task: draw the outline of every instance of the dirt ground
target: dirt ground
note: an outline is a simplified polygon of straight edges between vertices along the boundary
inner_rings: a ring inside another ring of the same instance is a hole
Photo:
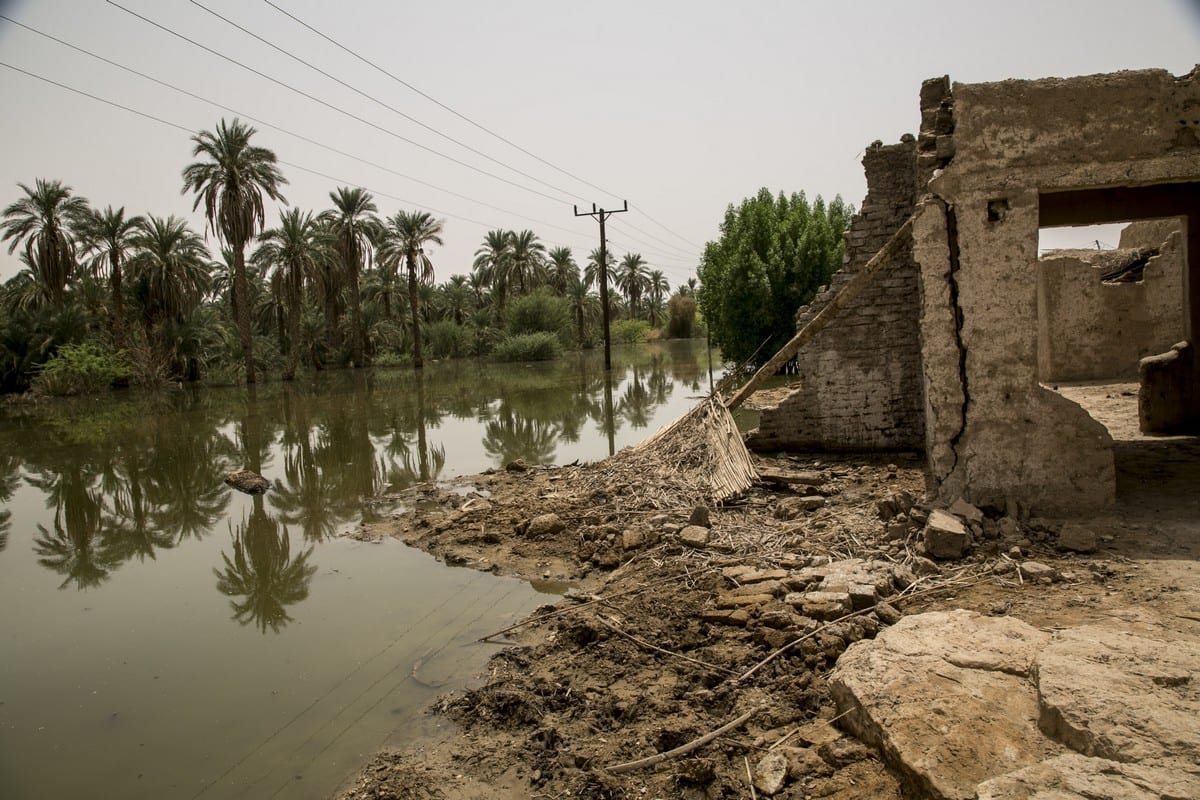
[[[1045,628],[1083,623],[1133,607],[1150,608],[1185,625],[1200,624],[1200,448],[1195,439],[1146,440],[1124,429],[1116,444],[1119,503],[1090,523],[1099,536],[1099,550],[1089,554],[1062,552],[1055,546],[1061,521],[986,519],[967,558],[935,564],[919,556],[925,480],[916,454],[867,457],[791,454],[754,458],[763,481],[738,501],[715,509],[678,504],[650,489],[654,477],[597,479],[595,466],[507,470],[413,491],[404,498],[412,510],[362,533],[396,536],[453,564],[571,586],[565,598],[492,640],[504,644],[474,688],[446,695],[428,712],[433,723],[407,746],[380,754],[344,787],[338,798],[754,798],[750,774],[769,752],[785,755],[789,779],[781,798],[895,798],[915,796],[871,751],[839,731],[825,680],[833,664],[850,642],[873,635],[900,615],[955,607],[1011,615]],[[739,616],[717,608],[749,570],[791,570],[851,557],[921,576],[880,605],[832,622],[800,622],[778,602]],[[749,713],[745,721],[685,754],[627,772],[612,768],[688,744]],[[1128,410],[1128,397],[1109,387],[1088,388],[1073,400]],[[1055,568],[1060,581],[1024,581],[1014,563],[1031,558]],[[689,521],[711,528],[707,543],[686,544]]]

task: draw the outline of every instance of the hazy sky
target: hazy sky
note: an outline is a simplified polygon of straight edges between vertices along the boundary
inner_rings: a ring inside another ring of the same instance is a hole
[[[382,213],[422,207],[445,219],[445,245],[432,253],[439,280],[469,271],[474,252],[489,228],[531,228],[549,245],[570,245],[581,264],[598,241],[597,224],[572,215],[572,204],[632,207],[609,221],[614,252],[638,251],[676,285],[693,274],[702,243],[715,237],[725,206],[765,187],[861,202],[866,187],[859,161],[863,148],[877,138],[889,143],[918,127],[917,95],[922,79],[947,73],[959,82],[1078,75],[1154,66],[1185,74],[1200,60],[1200,0],[945,2],[769,2],[613,0],[601,4],[540,0],[525,2],[272,0],[282,9],[427,95],[535,155],[539,161],[456,116],[298,24],[263,0],[0,0],[0,14],[255,119],[256,143],[272,148],[283,162],[290,204],[321,210],[336,185],[363,185],[375,193]],[[189,135],[235,113],[183,95],[0,19],[0,206],[18,199],[17,184],[41,177],[61,179],[95,206],[124,205],[131,213],[180,214],[203,226],[181,189],[180,170],[192,160]],[[119,8],[116,3],[346,112],[340,113],[183,41]],[[15,71],[11,66],[172,123],[156,122]],[[206,7],[354,88],[347,88],[212,15]],[[505,180],[498,180],[408,143],[405,138]],[[16,258],[2,254],[0,279],[15,274]],[[299,139],[282,128],[345,154]]]

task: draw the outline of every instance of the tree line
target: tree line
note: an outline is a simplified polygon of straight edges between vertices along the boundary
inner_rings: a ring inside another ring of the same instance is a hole
[[[192,136],[194,162],[182,170],[182,193],[191,195],[206,224],[201,234],[178,216],[128,215],[124,207],[95,208],[59,180],[39,179],[3,210],[0,237],[20,259],[24,268],[0,288],[0,391],[24,390],[33,384],[50,393],[72,393],[126,381],[151,385],[169,380],[254,381],[275,370],[288,381],[301,369],[404,363],[420,369],[427,352],[437,358],[487,354],[511,360],[552,357],[564,347],[589,347],[599,338],[598,249],[590,252],[581,269],[569,247],[548,248],[533,231],[492,230],[484,237],[468,274],[456,274],[438,285],[428,248],[443,244],[444,222],[420,210],[382,214],[369,191],[341,186],[330,193],[330,207],[319,212],[286,206],[285,179],[272,150],[254,144],[255,129],[235,119]],[[694,279],[672,292],[666,277],[636,252],[619,259],[609,254],[611,316],[625,321],[624,334],[636,338],[647,329],[666,326],[668,335],[691,336],[696,312]],[[267,205],[282,204],[276,224],[268,228]],[[220,258],[214,258],[205,240],[215,235]]]

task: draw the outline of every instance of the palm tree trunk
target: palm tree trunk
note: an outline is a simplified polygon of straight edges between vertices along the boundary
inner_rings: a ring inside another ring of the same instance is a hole
[[[363,367],[363,354],[365,335],[362,324],[361,307],[361,295],[359,283],[359,271],[356,264],[351,266],[351,275],[349,275],[352,324],[351,339],[351,359],[355,368]]]
[[[124,312],[122,306],[123,295],[122,290],[122,276],[120,260],[114,252],[110,260],[111,272],[111,329],[115,346],[118,350],[125,346],[125,334],[124,329],[125,325]]]
[[[244,257],[244,241],[233,245],[234,269],[234,302],[236,309],[236,322],[244,360],[247,384],[254,384],[256,380],[254,368],[253,346],[251,330],[248,283],[246,273]]]
[[[408,289],[413,339],[413,364],[415,370],[423,368],[421,335],[418,305],[418,287],[416,271],[416,257],[411,255],[408,259]]]
[[[294,380],[298,362],[300,346],[300,322],[301,304],[298,286],[295,292],[289,292],[288,307],[288,353],[286,363],[282,378],[285,382]]]

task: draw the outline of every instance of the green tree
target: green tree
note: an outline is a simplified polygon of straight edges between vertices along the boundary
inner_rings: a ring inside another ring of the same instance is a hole
[[[76,247],[74,228],[88,215],[89,207],[85,198],[73,196],[71,188],[56,180],[37,179],[33,188],[21,183],[17,183],[26,195],[4,209],[1,241],[11,241],[8,251],[9,255],[23,245],[26,264],[39,284],[43,286],[51,304],[62,307],[67,283],[76,266]]]
[[[213,132],[202,131],[193,137],[193,156],[206,159],[189,165],[183,171],[183,194],[192,191],[196,195],[193,211],[203,203],[208,227],[232,251],[234,268],[233,295],[236,311],[236,323],[245,365],[247,383],[255,383],[255,377],[249,294],[245,265],[245,248],[265,223],[264,194],[277,202],[286,202],[279,189],[287,182],[277,167],[275,154],[268,149],[252,145],[250,141],[256,130],[235,118],[230,124],[221,119]]]
[[[351,360],[356,367],[363,366],[363,349],[365,345],[365,334],[362,321],[360,280],[362,272],[370,257],[371,243],[378,236],[381,224],[376,214],[377,208],[370,193],[361,188],[342,187],[329,194],[335,208],[322,215],[328,222],[335,240],[344,283],[349,292],[352,330],[351,341]]]
[[[614,276],[617,288],[624,293],[629,302],[631,318],[640,318],[639,307],[641,299],[647,288],[649,281],[649,273],[646,262],[640,253],[626,253],[616,270]]]
[[[175,357],[164,335],[163,325],[171,321],[181,321],[202,302],[211,285],[207,250],[201,237],[189,228],[186,221],[174,216],[164,219],[150,214],[138,228],[131,242],[133,252],[128,264],[132,277],[132,296],[140,308],[148,342],[157,341],[163,356]]]
[[[544,271],[545,259],[545,247],[531,229],[518,232],[509,232],[509,281],[515,280],[518,285],[520,294],[524,295],[531,289],[540,283]]]
[[[261,244],[252,257],[255,262],[272,269],[278,280],[283,298],[287,327],[287,358],[282,377],[285,381],[293,381],[298,363],[301,343],[300,332],[304,286],[307,279],[319,271],[322,259],[327,258],[329,242],[310,212],[303,213],[294,208],[280,214],[280,226],[263,232],[260,238]]]
[[[481,247],[476,251],[473,266],[474,273],[479,276],[479,284],[490,288],[498,318],[502,317],[508,290],[508,274],[511,250],[511,232],[499,229],[488,231]]]
[[[396,266],[403,262],[407,270],[410,317],[413,345],[413,369],[423,368],[420,328],[419,283],[430,284],[434,277],[434,266],[424,251],[427,245],[434,244],[441,245],[442,222],[433,218],[428,212],[420,211],[407,212],[402,210],[389,218],[382,236],[381,259],[385,264]]]
[[[838,198],[827,207],[820,197],[810,206],[803,193],[773,196],[765,187],[756,195],[728,208],[720,228],[720,239],[705,246],[698,272],[701,284],[696,298],[715,344],[721,347],[724,357],[733,361],[753,360],[760,365],[794,334],[796,310],[810,301],[818,288],[827,284],[841,263],[843,250],[842,233],[853,211]]]
[[[134,240],[145,219],[139,216],[126,217],[124,207],[114,210],[110,205],[102,211],[91,209],[81,218],[79,226],[84,250],[88,255],[87,266],[97,275],[104,271],[109,273],[110,301],[110,328],[118,347],[123,346],[125,321],[123,277],[123,267],[128,255],[132,252]]]
[[[548,281],[554,292],[560,296],[565,296],[571,288],[573,281],[579,280],[580,272],[569,247],[561,246],[552,249],[547,254]]]

